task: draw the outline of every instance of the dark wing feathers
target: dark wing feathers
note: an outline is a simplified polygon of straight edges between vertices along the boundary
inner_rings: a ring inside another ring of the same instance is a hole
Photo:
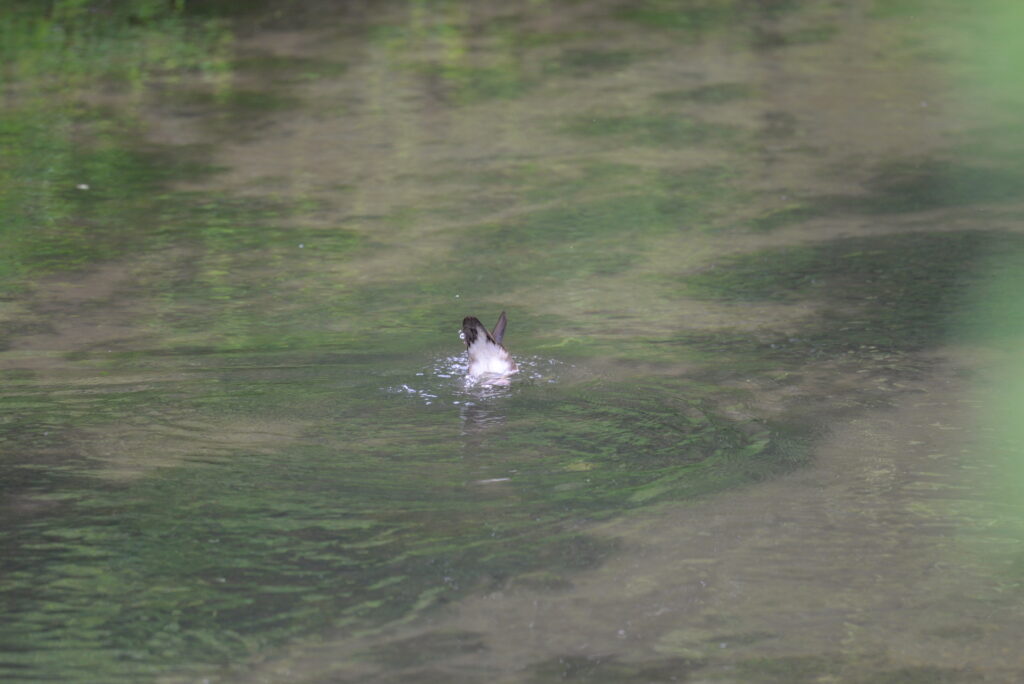
[[[500,344],[502,343],[507,323],[506,311],[502,311],[492,331],[493,338]]]
[[[462,326],[463,338],[466,345],[468,347],[475,343],[481,332],[490,341],[500,345],[503,339],[507,323],[506,313],[503,311],[494,327],[493,332],[488,332],[486,328],[479,319],[473,316],[468,316],[463,319]]]

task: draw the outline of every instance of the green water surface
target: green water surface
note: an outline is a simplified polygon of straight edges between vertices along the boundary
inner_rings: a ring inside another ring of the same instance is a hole
[[[941,344],[986,258],[1020,248],[1020,238],[994,222],[933,229],[935,212],[999,211],[1011,222],[1024,178],[1013,156],[977,153],[968,136],[909,155],[851,151],[861,175],[816,187],[765,186],[778,154],[814,176],[825,173],[798,133],[813,113],[771,100],[773,83],[722,71],[702,50],[770,62],[785,53],[830,59],[848,29],[829,2],[462,3],[122,2],[5,0],[0,25],[4,108],[0,113],[0,506],[0,677],[7,681],[146,681],[229,672],[292,642],[329,635],[368,635],[419,619],[472,594],[516,585],[557,590],[622,550],[586,526],[666,502],[692,501],[799,469],[833,413],[887,402],[878,388],[804,389],[796,403],[764,409],[752,389],[796,384],[806,363],[832,364],[837,372],[917,376],[929,366],[921,355]],[[456,327],[465,314],[491,320],[509,311],[508,344],[524,369],[509,388],[465,386]],[[582,680],[599,669],[605,681],[657,681],[701,664],[674,660],[648,670],[571,660],[533,664],[534,681]],[[863,15],[879,35],[905,31],[899,59],[909,69],[943,62],[919,46],[921,27],[905,20],[908,3],[865,2]],[[888,231],[835,231],[828,222],[900,220],[917,219]],[[436,644],[371,656],[400,670]],[[799,240],[765,241],[813,225]]]

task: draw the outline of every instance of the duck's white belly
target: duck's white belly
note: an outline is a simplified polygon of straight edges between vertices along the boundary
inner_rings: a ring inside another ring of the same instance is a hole
[[[469,349],[469,363],[468,374],[475,377],[485,375],[505,376],[516,372],[517,368],[509,353],[501,347],[489,342],[485,339],[479,339]]]

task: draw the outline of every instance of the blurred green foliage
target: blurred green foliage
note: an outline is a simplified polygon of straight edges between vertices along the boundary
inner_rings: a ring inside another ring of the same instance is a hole
[[[201,163],[180,155],[173,159],[139,143],[138,124],[131,107],[115,112],[99,104],[105,95],[137,92],[156,79],[173,79],[189,71],[215,83],[229,71],[231,35],[226,24],[215,18],[192,18],[186,13],[184,0],[54,0],[50,2],[0,0],[0,83],[5,89],[5,106],[0,112],[0,217],[0,237],[5,247],[0,253],[0,289],[15,287],[17,279],[54,268],[71,268],[125,251],[143,237],[134,224],[159,194],[158,187],[172,178],[206,172]],[[135,100],[131,95],[120,102],[129,105]]]

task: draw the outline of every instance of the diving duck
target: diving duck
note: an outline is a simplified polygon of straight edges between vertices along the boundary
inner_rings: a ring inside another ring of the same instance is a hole
[[[506,312],[502,311],[492,331],[488,331],[478,318],[471,316],[464,317],[460,336],[466,346],[469,360],[468,377],[474,379],[485,377],[491,379],[502,379],[517,372],[518,368],[508,351],[501,345],[507,324]]]

